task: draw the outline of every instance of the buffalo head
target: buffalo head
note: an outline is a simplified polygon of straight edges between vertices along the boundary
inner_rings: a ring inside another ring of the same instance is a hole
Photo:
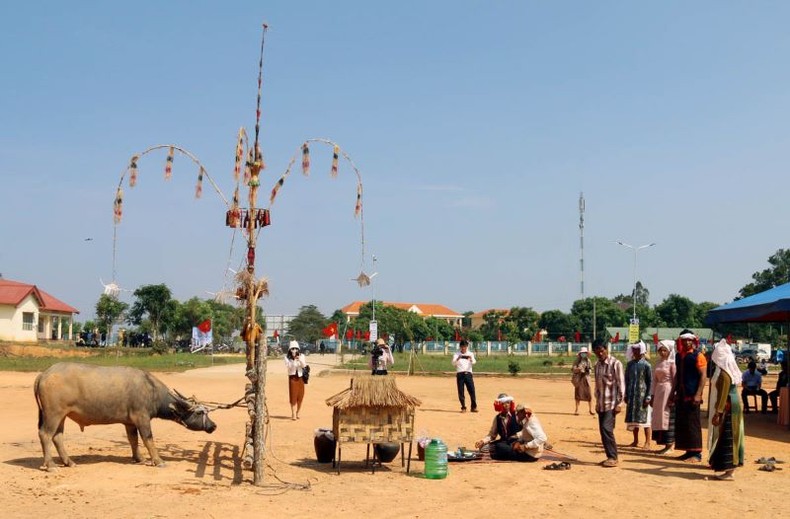
[[[203,431],[211,433],[215,430],[217,426],[209,417],[209,410],[203,405],[198,403],[193,399],[188,399],[175,390],[173,390],[174,394],[174,402],[170,405],[177,421],[190,430],[197,431]]]

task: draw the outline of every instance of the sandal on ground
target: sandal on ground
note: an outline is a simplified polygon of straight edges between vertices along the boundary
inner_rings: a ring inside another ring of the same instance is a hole
[[[557,465],[559,465],[561,469],[565,470],[569,470],[571,468],[571,464],[568,462],[561,462]]]
[[[779,464],[784,463],[784,461],[776,459],[775,457],[761,457],[755,461],[755,463],[760,464]]]
[[[543,467],[544,470],[566,470],[558,463],[552,463]]]
[[[771,472],[779,470],[783,470],[781,468],[772,463],[768,463],[763,465],[757,470]]]

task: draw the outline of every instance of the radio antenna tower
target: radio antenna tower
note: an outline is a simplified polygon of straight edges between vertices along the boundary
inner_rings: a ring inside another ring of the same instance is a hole
[[[584,299],[584,228],[584,223],[585,201],[583,196],[583,192],[580,192],[579,203],[579,210],[580,250],[580,284],[581,298]]]

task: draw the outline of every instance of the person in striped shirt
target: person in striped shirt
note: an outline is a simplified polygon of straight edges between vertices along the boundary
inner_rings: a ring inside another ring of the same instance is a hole
[[[617,445],[614,433],[616,416],[621,410],[624,397],[625,384],[623,367],[621,362],[609,354],[608,350],[602,339],[595,339],[592,344],[592,349],[598,360],[594,369],[595,385],[596,411],[598,415],[599,431],[607,459],[599,464],[604,467],[616,467],[618,463]]]

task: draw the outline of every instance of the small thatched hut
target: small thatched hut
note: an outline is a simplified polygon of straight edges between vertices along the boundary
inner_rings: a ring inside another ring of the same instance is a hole
[[[351,379],[350,387],[326,400],[327,405],[333,407],[333,431],[337,446],[336,466],[339,471],[343,443],[367,443],[369,453],[371,443],[396,442],[401,444],[402,466],[405,442],[409,444],[407,473],[410,469],[410,462],[414,432],[415,407],[421,405],[421,401],[397,389],[394,377],[363,375]],[[376,461],[374,449],[374,466]]]

